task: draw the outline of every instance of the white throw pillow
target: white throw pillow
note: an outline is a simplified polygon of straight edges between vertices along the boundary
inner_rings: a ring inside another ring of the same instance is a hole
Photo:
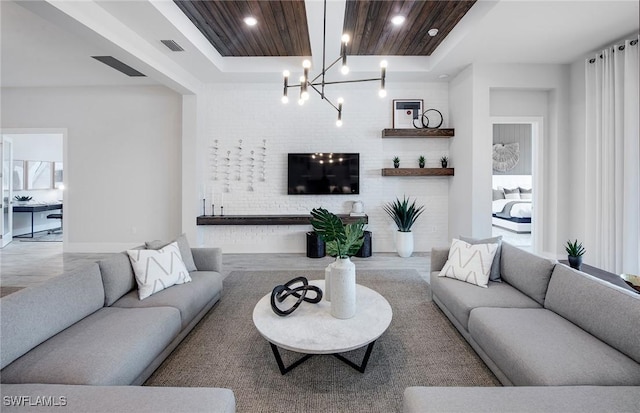
[[[457,279],[463,281],[482,287],[487,288],[492,263],[499,245],[498,243],[477,244],[473,245],[457,239],[453,238],[447,261],[438,276]]]
[[[158,250],[143,249],[129,250],[127,252],[133,268],[138,288],[138,294],[140,300],[144,299],[157,292],[176,284],[181,284],[192,281],[182,259],[177,242],[174,242]]]

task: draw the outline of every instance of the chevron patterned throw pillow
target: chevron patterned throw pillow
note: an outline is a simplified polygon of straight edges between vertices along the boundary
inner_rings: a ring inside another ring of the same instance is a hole
[[[438,276],[456,279],[482,287],[487,288],[492,263],[499,244],[477,244],[473,245],[457,239],[453,239],[449,252],[448,259]]]
[[[141,300],[148,297],[157,292],[167,288],[176,284],[181,284],[192,281],[182,259],[177,242],[174,242],[158,250],[140,249],[127,251],[130,260],[133,268],[138,288],[139,299]]]

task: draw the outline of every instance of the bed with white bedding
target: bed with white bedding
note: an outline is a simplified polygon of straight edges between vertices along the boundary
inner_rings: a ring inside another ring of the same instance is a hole
[[[532,204],[532,196],[530,176],[494,176],[494,184],[492,210],[492,224],[518,233],[531,233]]]

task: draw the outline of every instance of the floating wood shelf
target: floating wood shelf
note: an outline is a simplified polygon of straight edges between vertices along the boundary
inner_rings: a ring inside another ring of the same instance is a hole
[[[227,215],[221,216],[219,215],[213,216],[202,215],[197,217],[197,225],[310,225],[311,215]],[[347,214],[337,214],[345,224],[357,222],[359,220],[364,220],[365,223],[368,223],[368,216],[354,217]]]
[[[382,176],[454,176],[454,168],[383,168],[382,171]]]
[[[454,136],[454,129],[451,128],[447,129],[382,129],[382,138],[449,138]]]

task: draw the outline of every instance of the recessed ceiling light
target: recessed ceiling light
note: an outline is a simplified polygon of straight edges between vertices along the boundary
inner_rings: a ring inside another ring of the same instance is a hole
[[[437,28],[433,28],[428,31],[428,34],[432,37],[436,36],[438,32],[438,29]]]
[[[255,26],[257,23],[257,19],[251,16],[244,18],[244,22],[249,26]]]
[[[395,25],[400,25],[405,21],[405,17],[401,15],[395,15],[391,20],[391,22]]]

